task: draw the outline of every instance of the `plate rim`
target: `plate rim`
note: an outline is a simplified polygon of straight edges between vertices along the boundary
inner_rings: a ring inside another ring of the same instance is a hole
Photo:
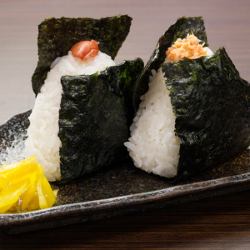
[[[53,219],[56,215],[58,218],[66,215],[70,216],[82,214],[92,211],[96,211],[117,208],[121,208],[133,206],[146,204],[158,201],[168,200],[174,198],[185,196],[211,190],[223,188],[225,187],[248,183],[250,182],[250,172],[246,172],[246,173],[224,177],[203,181],[199,181],[187,184],[182,184],[162,189],[120,196],[103,199],[58,205],[51,208],[19,213],[8,213],[0,215],[0,227],[3,227],[16,225],[20,225],[24,223],[33,223],[45,219]]]

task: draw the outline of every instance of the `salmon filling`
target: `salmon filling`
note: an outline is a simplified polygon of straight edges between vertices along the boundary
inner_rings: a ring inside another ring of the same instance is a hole
[[[192,34],[188,34],[186,38],[182,39],[177,39],[173,45],[167,49],[166,54],[167,60],[170,62],[177,62],[184,59],[184,58],[191,59],[196,59],[201,57],[208,56],[208,52],[207,51],[205,46],[204,48],[205,43],[201,43],[201,39],[200,41],[196,36]]]

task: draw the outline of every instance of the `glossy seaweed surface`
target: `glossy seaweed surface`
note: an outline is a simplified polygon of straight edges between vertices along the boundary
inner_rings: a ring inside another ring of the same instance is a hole
[[[192,178],[184,180],[181,182],[171,183],[166,179],[148,174],[134,167],[131,162],[125,162],[118,164],[112,168],[84,177],[66,184],[53,184],[59,191],[58,202],[53,208],[44,210],[18,214],[10,214],[0,215],[0,230],[10,233],[16,233],[47,228],[62,226],[70,224],[99,219],[146,209],[157,208],[161,207],[173,202],[183,202],[194,199],[217,195],[228,192],[234,192],[245,189],[250,188],[250,150],[244,152],[232,161],[203,173]],[[0,127],[0,153],[4,153],[17,137],[25,135],[28,124],[28,118],[30,111],[16,116]]]
[[[186,59],[176,63],[164,63],[162,69],[166,78],[166,85],[170,92],[171,100],[176,117],[176,133],[181,141],[179,169],[179,173],[185,172],[188,174],[203,170],[214,166],[233,158],[250,145],[250,84],[241,78],[233,63],[224,48],[215,52],[213,56],[209,58],[202,58],[195,60]]]
[[[72,76],[65,76],[61,79],[63,91],[59,116],[59,136],[62,143],[60,150],[61,174],[63,180],[71,180],[83,175],[108,167],[116,162],[128,157],[127,152],[123,144],[129,136],[129,128],[131,115],[128,104],[131,103],[131,94],[133,85],[138,75],[142,71],[144,63],[140,58],[132,61],[126,61],[103,71],[92,75]]]

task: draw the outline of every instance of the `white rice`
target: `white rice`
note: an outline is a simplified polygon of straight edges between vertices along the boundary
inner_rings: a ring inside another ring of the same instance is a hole
[[[86,62],[80,60],[72,56],[71,51],[67,55],[62,57],[53,63],[39,94],[37,95],[34,107],[29,118],[30,125],[27,131],[27,139],[25,142],[25,155],[35,155],[43,167],[46,175],[49,181],[61,180],[60,165],[60,159],[59,150],[61,146],[61,142],[59,136],[58,137],[59,127],[58,120],[62,94],[63,92],[61,82],[61,77],[67,75],[89,75],[103,70],[110,66],[114,66],[115,64],[111,57],[101,52],[94,58]]]
[[[149,91],[141,98],[142,102],[140,104],[139,109],[134,119],[131,129],[131,136],[125,145],[128,149],[130,155],[134,162],[135,166],[151,173],[170,178],[176,176],[179,159],[179,155],[180,143],[179,139],[175,134],[175,115],[172,108],[169,90],[166,87],[164,77],[161,68],[156,72],[154,72],[149,84]]]
[[[208,58],[214,55],[213,51],[208,47],[204,47],[205,51],[206,49],[207,54],[206,58]]]
[[[166,86],[162,70],[160,69],[156,72],[152,72],[152,76],[150,80],[148,93],[141,97],[141,102],[137,113],[130,129],[131,131],[131,136],[128,141],[124,144],[127,148],[132,159],[133,159],[135,166],[147,172],[169,178],[176,177],[179,160],[180,140],[175,133],[175,123],[176,117],[173,110],[171,102],[170,93]],[[212,50],[206,47],[208,55],[207,57],[211,57],[213,54]]]

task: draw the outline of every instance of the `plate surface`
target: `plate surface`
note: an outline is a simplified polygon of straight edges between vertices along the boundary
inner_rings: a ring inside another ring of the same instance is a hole
[[[10,233],[17,233],[35,230],[62,226],[70,224],[79,223],[89,220],[93,220],[110,217],[121,214],[125,214],[152,208],[159,208],[172,203],[179,203],[243,190],[250,188],[250,150],[246,150],[242,154],[232,161],[210,170],[184,182],[172,183],[165,179],[145,173],[142,171],[133,167],[132,163],[124,163],[101,172],[92,175],[86,176],[74,182],[63,185],[61,183],[53,186],[59,189],[58,200],[57,205],[49,209],[17,214],[4,214],[0,215],[0,230]],[[0,127],[0,154],[4,154],[17,138],[25,138],[30,111],[16,116]]]

